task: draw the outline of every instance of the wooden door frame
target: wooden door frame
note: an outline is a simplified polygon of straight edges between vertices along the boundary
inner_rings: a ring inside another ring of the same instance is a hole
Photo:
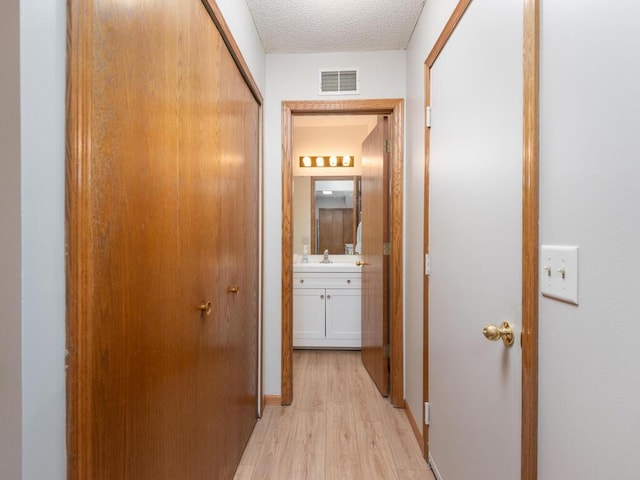
[[[523,0],[524,5],[523,78],[523,190],[522,217],[522,392],[521,445],[521,480],[535,480],[537,476],[538,408],[538,279],[539,259],[538,255],[539,233],[539,48],[540,0]],[[430,105],[431,93],[431,69],[470,4],[473,0],[460,0],[427,58],[424,65],[425,108]],[[429,331],[429,277],[425,276],[424,285],[423,402],[429,402],[429,363],[428,359]],[[430,129],[425,126],[424,253],[429,254],[429,187]],[[423,454],[428,458],[429,448],[428,426],[423,423]]]
[[[404,99],[377,99],[372,100],[288,101],[282,102],[282,292],[281,401],[282,405],[290,405],[293,400],[293,251],[292,224],[293,217],[292,198],[293,166],[293,115],[388,115],[391,121],[391,159],[390,172],[391,194],[391,210],[390,227],[391,231],[390,286],[392,292],[390,306],[390,402],[397,407],[404,407],[404,386],[403,303],[403,200],[404,128]]]
[[[86,343],[87,333],[92,327],[85,321],[89,317],[88,292],[93,288],[92,279],[87,277],[91,260],[91,242],[86,232],[90,231],[91,220],[89,205],[91,186],[88,170],[91,163],[91,131],[93,52],[93,4],[84,0],[69,0],[67,8],[67,66],[65,191],[66,279],[66,341],[68,353],[67,359],[66,402],[67,422],[66,435],[67,457],[67,479],[81,480],[90,477],[88,445],[90,435],[84,427],[89,423],[87,417],[89,411],[91,372],[85,360],[91,355],[90,346]],[[259,207],[259,254],[258,279],[259,285],[257,329],[257,417],[264,408],[262,351],[263,347],[264,208],[263,128],[264,122],[264,101],[259,88],[215,0],[200,0],[222,38],[259,108],[258,116]]]

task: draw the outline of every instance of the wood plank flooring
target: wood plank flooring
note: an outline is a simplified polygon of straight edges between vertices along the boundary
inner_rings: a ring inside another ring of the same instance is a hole
[[[258,421],[233,480],[410,480],[415,479],[436,480],[422,456],[404,411],[393,407],[380,395],[362,364],[359,351],[294,350],[294,403],[289,407],[267,406],[263,418]]]

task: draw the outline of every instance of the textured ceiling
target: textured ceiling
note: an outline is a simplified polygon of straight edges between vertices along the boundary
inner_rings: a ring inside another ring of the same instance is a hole
[[[401,50],[406,48],[424,4],[426,0],[246,0],[266,52],[273,53],[350,52],[355,51]]]

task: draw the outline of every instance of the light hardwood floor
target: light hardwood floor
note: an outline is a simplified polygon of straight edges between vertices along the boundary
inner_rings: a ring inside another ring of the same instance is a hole
[[[425,462],[404,411],[393,407],[378,392],[360,360],[360,351],[329,351],[295,350],[294,355],[294,403],[289,407],[267,406],[263,418],[258,421],[233,480],[367,480],[371,479],[390,480],[435,479]]]

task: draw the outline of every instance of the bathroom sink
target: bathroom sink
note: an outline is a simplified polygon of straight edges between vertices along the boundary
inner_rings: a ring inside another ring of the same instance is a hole
[[[355,262],[342,262],[322,263],[316,262],[318,263],[295,263],[293,266],[293,271],[297,273],[307,273],[334,272],[357,272],[361,271],[361,267],[357,266]]]

